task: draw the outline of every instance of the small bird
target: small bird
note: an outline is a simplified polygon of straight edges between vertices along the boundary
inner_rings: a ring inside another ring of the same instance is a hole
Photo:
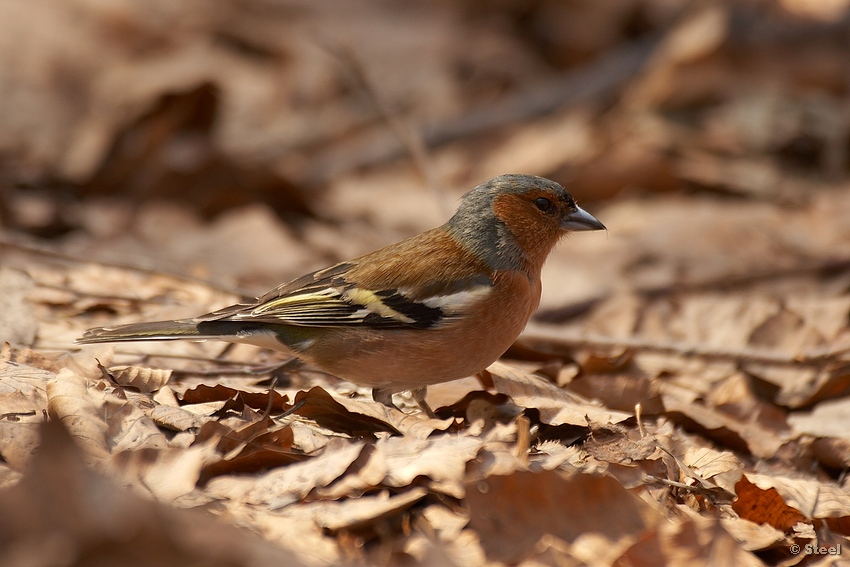
[[[392,394],[407,390],[427,414],[434,415],[425,402],[426,386],[473,375],[485,369],[512,345],[538,307],[541,294],[541,270],[546,258],[562,236],[572,231],[605,230],[605,225],[576,205],[572,196],[559,183],[537,176],[514,174],[498,176],[473,188],[462,199],[455,215],[445,224],[360,257],[308,274],[282,285],[251,302],[241,303],[190,319],[140,323],[89,329],[77,343],[178,339],[201,340],[213,338],[283,351],[342,379],[373,388],[373,399],[393,408]]]

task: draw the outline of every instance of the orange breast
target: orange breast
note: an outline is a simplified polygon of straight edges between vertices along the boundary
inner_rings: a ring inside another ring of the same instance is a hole
[[[358,384],[400,391],[453,380],[477,373],[497,359],[507,350],[522,331],[539,304],[541,290],[539,278],[532,279],[522,272],[502,272],[495,276],[494,293],[485,304],[476,307],[463,319],[441,328],[428,330],[402,329],[364,331],[363,329],[329,329],[327,335],[299,355],[329,373]]]

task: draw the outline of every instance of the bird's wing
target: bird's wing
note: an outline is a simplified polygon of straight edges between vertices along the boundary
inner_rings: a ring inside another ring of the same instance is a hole
[[[382,289],[369,289],[345,278],[355,263],[341,263],[326,269],[311,273],[274,289],[253,302],[234,305],[197,318],[197,322],[222,320],[318,327],[361,326],[371,328],[435,328],[449,323],[490,293],[493,285],[492,279],[485,275],[465,276],[448,281],[442,277],[420,278],[416,286],[374,286]]]

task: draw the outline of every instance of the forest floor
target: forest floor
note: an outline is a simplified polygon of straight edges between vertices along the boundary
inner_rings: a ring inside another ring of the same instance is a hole
[[[850,565],[850,148],[850,15],[840,2],[555,2],[272,2],[12,0],[0,8],[0,157],[0,565],[596,565]],[[533,173],[561,181],[609,229],[565,238],[544,266],[542,308],[510,351],[480,375],[432,387],[427,398],[437,418],[427,419],[407,395],[396,396],[399,411],[373,402],[368,391],[266,350],[211,342],[128,343],[79,347],[73,342],[89,327],[199,315],[261,293],[287,280],[442,224],[465,190],[501,173]]]

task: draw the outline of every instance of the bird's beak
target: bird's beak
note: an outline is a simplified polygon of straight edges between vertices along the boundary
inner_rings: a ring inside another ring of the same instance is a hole
[[[603,224],[593,216],[577,206],[576,210],[562,217],[560,224],[561,228],[566,230],[573,231],[607,230]]]

